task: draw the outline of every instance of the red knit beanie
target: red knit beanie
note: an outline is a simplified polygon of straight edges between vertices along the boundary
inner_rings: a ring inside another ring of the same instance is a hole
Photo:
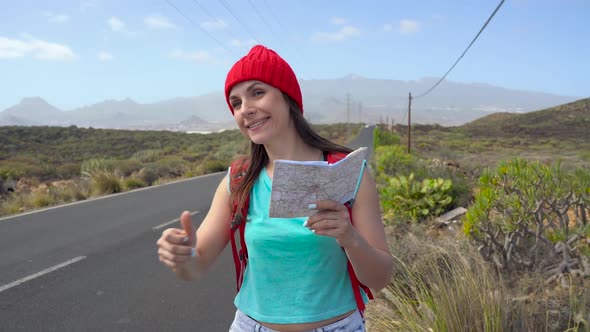
[[[225,93],[226,101],[232,113],[234,112],[229,100],[229,95],[232,87],[241,82],[249,80],[257,80],[270,85],[280,90],[294,100],[303,113],[302,96],[301,91],[295,74],[287,62],[272,50],[260,45],[256,45],[250,50],[248,54],[235,63],[227,75],[225,85]]]

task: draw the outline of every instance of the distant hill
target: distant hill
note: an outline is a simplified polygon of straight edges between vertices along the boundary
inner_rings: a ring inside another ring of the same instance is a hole
[[[52,125],[63,124],[64,118],[63,114],[64,112],[46,102],[46,101],[39,97],[31,97],[27,98],[23,98],[20,103],[9,108],[0,113],[0,125]]]
[[[508,113],[504,112],[491,114],[471,122],[462,126],[467,133],[472,136],[518,136],[541,137],[554,137],[584,139],[590,140],[590,98],[586,98],[566,104],[537,111],[522,114]]]
[[[222,129],[235,128],[234,120],[228,111],[223,92],[219,90],[205,95],[172,99],[146,104],[139,103],[131,99],[104,101],[70,110],[60,110],[39,97],[26,98],[16,105],[0,112],[0,126],[19,125],[38,125],[91,127],[98,128],[193,131],[214,131]],[[406,118],[409,91],[416,95],[425,91],[436,82],[438,78],[425,78],[414,81],[390,80],[365,78],[357,75],[350,75],[339,79],[301,80],[305,117],[315,124],[347,122],[374,124],[386,120],[399,122]],[[445,80],[429,94],[412,102],[412,119],[414,123],[429,124],[436,123],[445,126],[461,125],[491,113],[499,112],[524,113],[570,102],[580,98],[537,92],[514,90],[478,83],[460,83]]]

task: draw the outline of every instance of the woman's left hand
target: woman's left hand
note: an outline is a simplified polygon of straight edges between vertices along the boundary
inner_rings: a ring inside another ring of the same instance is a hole
[[[359,235],[352,225],[347,207],[339,202],[332,200],[321,200],[316,202],[316,207],[312,209],[319,211],[307,219],[305,226],[317,235],[329,236],[335,238],[340,246],[346,248],[349,246],[353,246],[358,240]]]

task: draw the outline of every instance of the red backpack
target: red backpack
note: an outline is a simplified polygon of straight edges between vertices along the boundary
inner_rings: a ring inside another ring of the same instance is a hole
[[[250,199],[249,194],[246,198],[245,203],[241,210],[241,216],[238,212],[238,203],[235,199],[233,203],[230,232],[230,236],[236,275],[236,287],[239,292],[243,279],[248,259],[248,253],[245,241],[245,219],[248,212]],[[370,299],[374,299],[371,290],[366,286],[359,282],[351,263],[347,259],[348,270],[356,302],[362,316],[364,312],[365,306],[360,290],[362,288]],[[232,191],[240,182],[247,169],[248,163],[234,161],[231,165],[230,172],[230,187]],[[340,152],[327,153],[327,159],[328,163],[334,163],[345,157],[348,154]],[[346,205],[352,223],[352,214],[351,205],[347,201]],[[238,244],[235,237],[238,234],[240,248],[238,250]]]

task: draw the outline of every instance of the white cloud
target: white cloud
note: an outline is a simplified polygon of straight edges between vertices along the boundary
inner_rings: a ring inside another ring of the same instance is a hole
[[[390,24],[384,24],[382,28],[384,30],[382,31],[389,32],[393,31],[393,26]]]
[[[65,14],[58,14],[50,12],[45,12],[44,15],[48,18],[48,22],[51,23],[57,24],[61,24],[65,23],[69,21],[69,16]]]
[[[170,55],[172,58],[185,60],[190,61],[206,63],[217,63],[216,59],[212,56],[209,52],[200,50],[191,52],[187,52],[180,49],[176,49],[171,52]]]
[[[103,51],[102,51],[97,54],[97,58],[102,61],[109,61],[113,59],[113,57],[111,53]]]
[[[144,22],[148,27],[156,29],[176,29],[177,27],[176,25],[170,22],[168,18],[160,15],[152,15],[145,18]]]
[[[9,39],[4,37],[0,37],[0,59],[24,57],[24,55],[32,50],[32,46],[25,42],[20,40],[13,39]]]
[[[419,22],[414,20],[405,19],[400,21],[400,25],[399,26],[401,35],[402,34],[410,34],[418,32],[420,29],[420,24]]]
[[[133,37],[137,35],[136,33],[131,31],[127,30],[126,25],[123,21],[118,18],[113,16],[107,22],[111,30],[115,32],[120,33],[124,35],[129,37]]]
[[[108,21],[109,27],[110,25],[111,30],[116,31],[123,31],[125,25],[126,24],[119,19],[115,17],[111,17]]]
[[[224,20],[220,19],[215,19],[217,20],[210,21],[206,21],[200,24],[203,29],[210,31],[213,30],[219,30],[223,29],[227,27],[227,23]]]
[[[347,20],[343,18],[339,17],[332,17],[330,20],[331,23],[337,25],[342,25],[347,23]]]
[[[351,26],[343,26],[339,31],[331,33],[321,32],[317,32],[312,35],[312,40],[316,42],[341,42],[347,39],[360,35],[360,31],[358,28]]]
[[[0,59],[15,58],[21,58],[30,55],[41,60],[51,60],[64,61],[76,59],[76,56],[69,46],[32,38],[27,39],[29,40],[11,39],[0,36]]]
[[[33,40],[32,42],[34,49],[36,49],[35,57],[39,59],[46,60],[70,60],[75,58],[75,56],[71,49],[66,45],[62,45],[48,42],[40,40]]]

